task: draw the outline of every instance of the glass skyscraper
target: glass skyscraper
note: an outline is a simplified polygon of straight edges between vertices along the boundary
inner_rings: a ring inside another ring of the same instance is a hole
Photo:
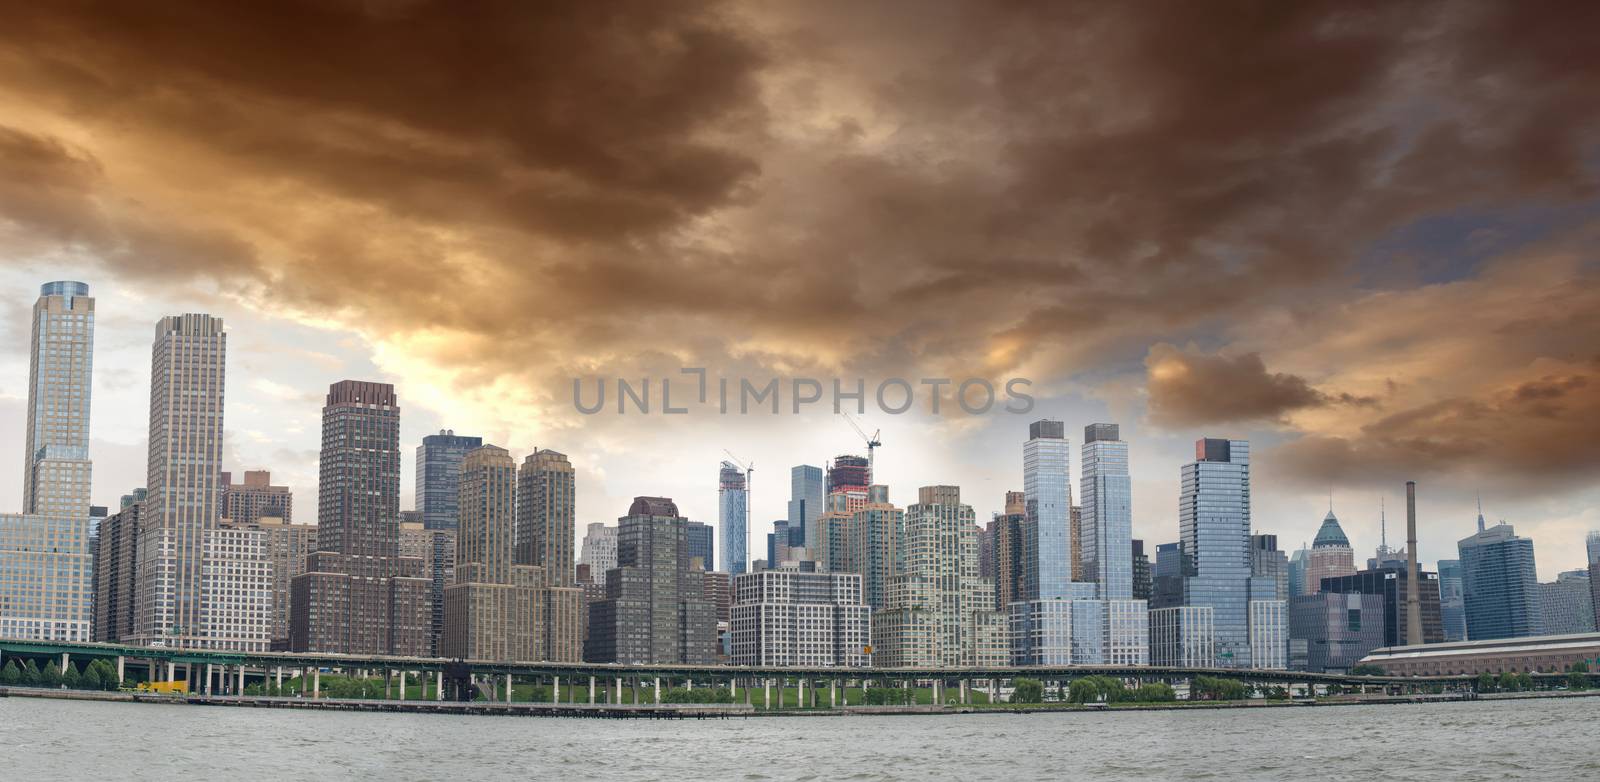
[[[425,436],[416,450],[415,467],[415,508],[423,513],[423,521],[425,529],[456,529],[458,525],[458,485],[462,461],[466,453],[482,445],[481,437],[454,434],[453,430],[441,430],[438,434]]]
[[[1464,604],[1468,637],[1473,641],[1519,637],[1536,634],[1539,621],[1533,540],[1516,535],[1512,526],[1503,522],[1458,542],[1462,574]]]
[[[1064,425],[1060,421],[1043,420],[1030,423],[1030,438],[1024,445],[1025,530],[1032,543],[1025,565],[1023,599],[1047,600],[1072,597],[1073,565],[1076,553],[1072,550],[1070,536],[1070,512],[1072,504],[1069,469],[1070,445],[1064,434]]]
[[[822,468],[810,465],[798,465],[791,469],[791,497],[788,503],[788,545],[792,547],[802,547],[807,545],[806,535],[825,510],[825,478]],[[768,563],[775,567],[777,563]]]
[[[1462,573],[1460,560],[1454,559],[1438,560],[1438,578],[1439,582],[1441,619],[1445,641],[1467,641],[1467,630],[1463,591]]]
[[[748,510],[748,492],[745,473],[732,463],[725,461],[720,464],[719,479],[719,516],[718,533],[722,540],[721,570],[732,575],[744,573],[748,568],[748,537],[747,532]]]
[[[1079,559],[1088,571],[1085,575],[1098,584],[1098,597],[1108,600],[1127,600],[1133,598],[1132,575],[1131,488],[1127,442],[1121,441],[1118,425],[1101,423],[1087,426],[1081,453],[1081,476],[1080,481],[1081,525],[1080,542],[1083,548]]]

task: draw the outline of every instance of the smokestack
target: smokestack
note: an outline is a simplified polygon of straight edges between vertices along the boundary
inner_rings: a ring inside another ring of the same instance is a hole
[[[1415,496],[1416,482],[1406,481],[1407,511],[1407,571],[1408,579],[1406,599],[1406,612],[1407,622],[1406,645],[1419,645],[1423,643],[1423,638],[1420,599],[1420,582],[1417,557],[1418,553]]]

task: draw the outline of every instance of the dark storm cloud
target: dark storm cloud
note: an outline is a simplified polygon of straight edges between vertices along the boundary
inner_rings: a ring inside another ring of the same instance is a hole
[[[1303,378],[1290,374],[1269,372],[1259,354],[1252,353],[1236,356],[1210,355],[1183,351],[1168,344],[1157,344],[1146,359],[1149,412],[1152,422],[1162,426],[1187,427],[1226,423],[1276,421],[1296,410],[1334,405],[1375,406],[1377,399],[1344,393],[1327,393],[1314,388]]]

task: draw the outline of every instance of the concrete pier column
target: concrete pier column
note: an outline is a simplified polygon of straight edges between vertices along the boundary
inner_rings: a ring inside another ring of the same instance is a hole
[[[990,700],[991,704],[999,702],[1000,694],[1000,683],[998,678],[991,678],[990,683],[991,696]]]
[[[829,679],[829,702],[830,708],[837,708],[837,680]]]
[[[553,684],[551,694],[551,703],[561,703],[560,692],[561,681],[559,676],[553,676]]]
[[[435,684],[435,701],[442,701],[444,697],[443,682],[443,671],[436,671]]]
[[[660,704],[661,700],[661,681],[659,675],[654,678],[654,704]]]
[[[737,702],[738,694],[737,685],[738,681],[737,678],[730,678],[729,682],[730,696]]]
[[[769,677],[768,679],[763,680],[764,692],[764,708],[771,709],[771,687],[772,681]]]
[[[205,667],[205,679],[200,689],[201,693],[207,695],[212,694],[214,675],[213,664],[207,663]]]
[[[615,677],[615,704],[622,704],[622,677]]]
[[[119,654],[116,658],[116,670],[119,683],[125,680],[125,657]]]
[[[320,698],[320,667],[313,669],[313,685],[312,698]]]
[[[280,665],[276,667],[275,674],[275,692],[280,695],[282,694],[283,672],[283,667]]]
[[[70,657],[69,653],[63,652],[60,657],[60,669],[63,673],[70,664]]]
[[[507,673],[504,678],[505,686],[505,702],[510,704],[513,700],[513,689],[512,674]]]
[[[238,668],[238,673],[237,686],[235,695],[242,696],[245,694],[246,668],[245,664],[241,663]]]
[[[592,675],[589,677],[588,698],[589,704],[593,705],[596,700],[596,677]]]
[[[940,679],[934,679],[932,683],[932,689],[931,704],[938,705],[942,704],[941,693],[941,685],[942,683]]]
[[[967,678],[963,678],[959,680],[959,699],[961,704],[964,705],[968,704],[969,697],[968,693],[969,685]]]

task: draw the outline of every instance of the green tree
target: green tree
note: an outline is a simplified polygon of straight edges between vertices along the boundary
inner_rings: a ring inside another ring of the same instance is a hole
[[[1011,702],[1019,704],[1035,704],[1043,702],[1044,690],[1042,682],[1036,679],[1026,678],[1019,678],[1014,680]]]
[[[1567,685],[1570,690],[1577,691],[1588,690],[1588,677],[1586,673],[1575,671],[1570,671],[1567,677]]]
[[[120,688],[123,683],[117,673],[115,666],[107,660],[96,660],[96,668],[98,666],[101,683],[101,689],[108,690],[115,690]]]
[[[1176,693],[1170,685],[1163,682],[1154,682],[1140,685],[1135,692],[1135,701],[1146,703],[1171,702],[1176,700]]]
[[[0,685],[11,686],[15,686],[21,682],[22,678],[22,672],[14,659],[7,662],[3,669],[0,669]]]
[[[1496,687],[1496,680],[1493,674],[1488,672],[1484,672],[1479,675],[1476,685],[1476,691],[1479,693],[1486,693],[1494,691]]]
[[[1573,672],[1584,673],[1589,673],[1589,663],[1585,660],[1580,660],[1570,665],[1569,670]]]
[[[80,675],[75,666],[69,663],[66,667],[60,674],[60,681],[61,685],[69,689],[77,689],[80,685]]]
[[[1523,672],[1516,675],[1519,690],[1524,691],[1530,691],[1535,689],[1534,681],[1530,674]]]
[[[1387,675],[1384,669],[1380,666],[1370,663],[1360,663],[1349,669],[1349,674],[1355,676],[1383,676]]]
[[[1194,679],[1191,685],[1191,700],[1242,700],[1248,697],[1249,689],[1244,683],[1238,680],[1203,676],[1199,676]]]
[[[1069,686],[1068,699],[1071,703],[1080,704],[1098,702],[1100,695],[1100,689],[1091,678],[1087,677],[1073,680]]]
[[[46,667],[42,672],[40,678],[40,685],[44,687],[53,689],[59,687],[61,683],[61,673],[60,669],[53,660],[48,662]]]
[[[36,664],[32,659],[28,659],[24,665],[22,673],[22,682],[23,686],[36,687],[41,685],[41,673]]]
[[[1510,692],[1515,692],[1520,690],[1520,682],[1517,674],[1508,671],[1502,673],[1498,681],[1498,688],[1503,691]]]
[[[90,690],[99,690],[104,689],[104,685],[101,666],[97,665],[98,661],[87,666],[79,681],[78,686],[83,689]]]

